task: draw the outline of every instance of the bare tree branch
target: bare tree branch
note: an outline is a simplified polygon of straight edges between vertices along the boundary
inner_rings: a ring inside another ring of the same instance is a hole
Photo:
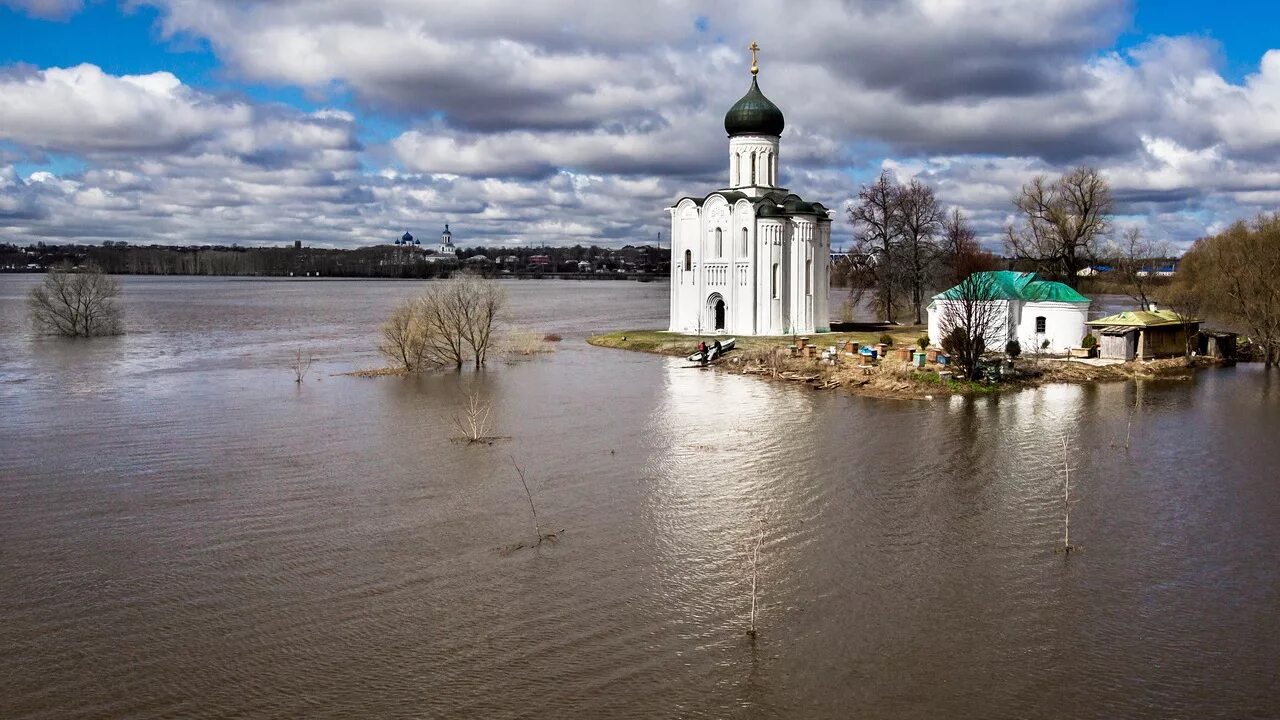
[[[1050,181],[1043,175],[1034,178],[1020,190],[1012,202],[1022,216],[1022,223],[1006,227],[1006,243],[1010,252],[1018,258],[1035,262],[1040,273],[1059,279],[1073,287],[1078,285],[1078,272],[1097,256],[1098,243],[1109,232],[1111,215],[1114,207],[1109,184],[1096,169],[1084,165],[1073,169],[1056,180]]]

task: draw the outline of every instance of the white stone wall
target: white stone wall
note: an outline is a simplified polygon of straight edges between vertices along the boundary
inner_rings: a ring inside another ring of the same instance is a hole
[[[1089,305],[1084,303],[1046,302],[1029,302],[1020,307],[1020,317],[1016,327],[1015,336],[1019,341],[1023,352],[1033,352],[1045,340],[1049,341],[1048,353],[1066,353],[1071,347],[1079,347],[1085,333]],[[1036,333],[1036,317],[1045,317],[1045,333]]]

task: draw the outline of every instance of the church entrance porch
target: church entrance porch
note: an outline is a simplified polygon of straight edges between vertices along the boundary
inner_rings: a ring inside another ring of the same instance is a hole
[[[706,309],[707,321],[704,325],[716,332],[724,332],[726,329],[727,313],[727,306],[722,296],[718,293],[713,293],[708,297]]]

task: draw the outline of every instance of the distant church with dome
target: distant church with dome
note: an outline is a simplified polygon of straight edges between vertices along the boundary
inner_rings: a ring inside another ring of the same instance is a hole
[[[685,196],[668,209],[671,219],[670,331],[693,334],[776,335],[819,333],[829,331],[828,295],[831,222],[829,211],[821,203],[810,203],[779,185],[779,143],[785,124],[782,111],[762,94],[757,81],[756,43],[752,43],[751,88],[726,114],[724,124],[729,140],[728,186],[701,197]]]

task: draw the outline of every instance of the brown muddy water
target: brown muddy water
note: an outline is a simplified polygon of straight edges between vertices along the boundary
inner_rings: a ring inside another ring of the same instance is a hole
[[[589,332],[665,323],[665,284],[528,282],[509,285],[517,323],[566,336],[555,355],[475,373],[361,379],[334,374],[373,365],[376,324],[390,305],[421,287],[410,282],[126,278],[129,335],[84,343],[30,338],[21,299],[36,277],[0,276],[0,718],[847,718],[1280,718],[1280,375],[1250,365],[1201,373],[1194,381],[1046,387],[995,397],[883,402],[681,367],[680,361],[586,346]],[[449,417],[472,386],[493,402],[498,434],[511,438],[489,447],[453,443]],[[743,550],[759,517],[769,519],[760,567],[760,635],[754,645],[743,632],[749,601]],[[525,467],[545,528],[565,531],[560,544],[508,552],[532,533],[512,457]],[[1075,486],[1070,528],[1079,553],[1054,554],[1062,529],[1061,438],[1069,439]],[[320,357],[307,382],[295,387],[285,359],[299,346]]]

